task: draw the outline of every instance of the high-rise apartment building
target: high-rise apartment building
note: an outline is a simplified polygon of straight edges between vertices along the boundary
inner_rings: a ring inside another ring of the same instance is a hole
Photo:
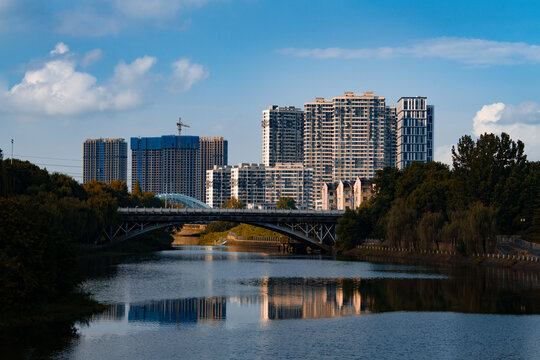
[[[242,163],[237,166],[232,167],[231,172],[231,196],[243,202],[248,207],[258,207],[263,205],[265,201],[265,168],[264,164]]]
[[[206,201],[206,181],[207,171],[212,169],[216,166],[220,166],[227,165],[228,161],[228,142],[221,137],[199,137],[200,161],[200,178],[199,182],[200,186],[199,194],[200,194],[199,200]]]
[[[220,166],[215,165],[212,170],[207,170],[206,175],[206,204],[213,208],[220,208],[225,202],[231,198],[231,171],[232,167],[224,165]]]
[[[277,163],[297,163],[303,161],[303,141],[304,113],[301,109],[291,106],[279,107],[273,104],[269,109],[263,110],[262,130],[262,150],[263,164],[266,166],[273,166]]]
[[[397,111],[396,136],[396,165],[399,169],[403,169],[413,162],[428,162],[433,160],[433,129],[434,107],[431,105],[427,105],[427,101],[426,97],[403,97],[399,99]]]
[[[108,183],[114,180],[119,180],[127,182],[127,144],[122,138],[114,139],[87,139],[83,145],[83,184],[92,180],[96,180]]]
[[[168,136],[155,137],[131,138],[132,162],[132,189],[138,181],[143,191],[149,191],[157,194],[172,193],[178,193],[200,199],[200,165],[199,136],[181,136],[179,145],[179,137],[175,135]]]
[[[265,182],[265,205],[268,207],[275,207],[281,197],[289,197],[295,200],[297,208],[302,209],[310,209],[314,207],[313,188],[313,169],[305,168],[303,163],[277,163],[272,167],[266,167]]]
[[[357,178],[373,178],[377,170],[387,166],[394,166],[394,153],[393,130],[395,126],[395,108],[387,106],[384,97],[376,96],[371,92],[357,94],[350,92],[345,92],[344,96],[336,97],[332,99],[317,98],[314,102],[305,103],[304,142],[304,166],[314,169],[314,181],[316,197],[320,200],[322,185],[327,182],[346,181],[353,181]]]

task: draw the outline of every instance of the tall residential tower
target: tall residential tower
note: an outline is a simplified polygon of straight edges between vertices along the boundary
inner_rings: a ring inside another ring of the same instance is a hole
[[[199,136],[181,136],[179,149],[179,138],[176,134],[168,136],[155,137],[131,138],[132,162],[132,189],[138,181],[143,191],[149,191],[157,194],[172,193],[178,193],[200,199],[200,165]],[[180,152],[180,167],[178,156]]]
[[[115,180],[127,181],[127,144],[123,138],[113,139],[88,139],[84,142],[83,149],[83,184],[92,180],[96,180],[108,183]]]
[[[305,103],[304,142],[304,166],[314,170],[314,178],[315,198],[320,199],[323,184],[329,182],[346,181],[353,182],[357,178],[372,179],[377,170],[387,166],[394,166],[395,150],[394,136],[395,122],[395,108],[387,105],[384,97],[376,96],[371,92],[357,94],[350,92],[345,92],[344,96],[336,97],[332,99],[317,98],[314,102]]]
[[[396,132],[396,164],[397,168],[402,169],[413,162],[428,162],[433,160],[433,129],[434,107],[431,105],[427,105],[427,101],[426,97],[404,97],[400,98],[398,102]]]
[[[200,181],[199,179],[200,187],[199,193],[200,195],[199,200],[206,202],[206,181],[207,171],[212,169],[216,166],[220,167],[228,164],[228,141],[221,137],[199,137],[200,161]]]
[[[301,109],[291,106],[279,107],[273,104],[269,109],[263,110],[263,119],[261,124],[263,129],[262,144],[262,150],[263,164],[266,166],[273,166],[277,163],[298,163],[303,161],[303,137],[304,113]]]

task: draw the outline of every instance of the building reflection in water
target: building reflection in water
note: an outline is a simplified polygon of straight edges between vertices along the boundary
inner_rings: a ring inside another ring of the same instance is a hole
[[[260,285],[261,303],[261,321],[285,319],[309,319],[339,317],[363,314],[372,312],[371,307],[372,299],[361,295],[357,287],[343,286],[343,280],[327,279],[293,279],[263,278]]]
[[[108,307],[105,311],[100,314],[96,314],[92,316],[92,320],[105,320],[118,321],[123,319],[125,315],[125,305],[123,304],[113,304]]]
[[[377,278],[373,279],[347,278],[322,279],[318,278],[263,278],[259,280],[242,280],[241,284],[259,288],[256,294],[245,296],[192,298],[154,301],[127,305],[119,304],[111,306],[108,310],[93,318],[101,320],[122,320],[126,315],[126,305],[128,309],[128,322],[190,323],[204,321],[221,321],[226,319],[227,301],[231,306],[231,315],[237,309],[243,313],[249,308],[260,306],[260,316],[253,314],[258,322],[285,319],[305,319],[326,318],[395,311],[448,311],[469,313],[508,314],[540,314],[540,274],[509,271],[502,269],[489,269],[476,272],[469,269],[455,271],[449,278]]]
[[[223,297],[210,297],[206,298],[195,298],[167,300],[156,301],[148,303],[136,304],[130,304],[128,319],[131,323],[133,321],[167,323],[171,324],[189,322],[212,321],[220,321],[226,319],[226,299]]]

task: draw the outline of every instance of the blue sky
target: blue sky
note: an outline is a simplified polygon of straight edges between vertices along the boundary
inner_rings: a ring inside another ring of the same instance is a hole
[[[174,134],[178,115],[191,126],[185,134],[204,136],[223,136],[229,140],[229,163],[261,162],[261,111],[272,104],[301,106],[317,97],[334,97],[349,91],[373,91],[393,106],[401,96],[426,96],[436,109],[435,132],[436,160],[449,161],[449,148],[463,135],[505,131],[525,141],[529,159],[540,160],[540,3],[536,1],[409,1],[401,1],[121,0],[0,0],[0,148],[9,156],[11,138],[15,139],[15,154],[46,166],[50,170],[66,172],[82,180],[82,143],[86,138],[109,137],[154,136]]]

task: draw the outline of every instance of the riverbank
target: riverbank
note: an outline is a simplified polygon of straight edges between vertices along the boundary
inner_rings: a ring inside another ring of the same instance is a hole
[[[540,262],[534,262],[511,259],[500,259],[488,257],[479,257],[465,256],[458,254],[441,254],[421,253],[405,251],[396,251],[378,248],[357,248],[345,251],[336,253],[338,258],[366,261],[377,263],[389,263],[436,266],[472,266],[493,267],[510,268],[520,270],[540,271]]]
[[[3,355],[6,359],[15,358],[44,358],[67,345],[77,335],[73,326],[75,322],[86,322],[95,314],[105,311],[107,306],[91,299],[88,294],[78,292],[69,294],[53,302],[37,303],[19,310],[6,311],[0,315],[0,345],[4,348]]]

